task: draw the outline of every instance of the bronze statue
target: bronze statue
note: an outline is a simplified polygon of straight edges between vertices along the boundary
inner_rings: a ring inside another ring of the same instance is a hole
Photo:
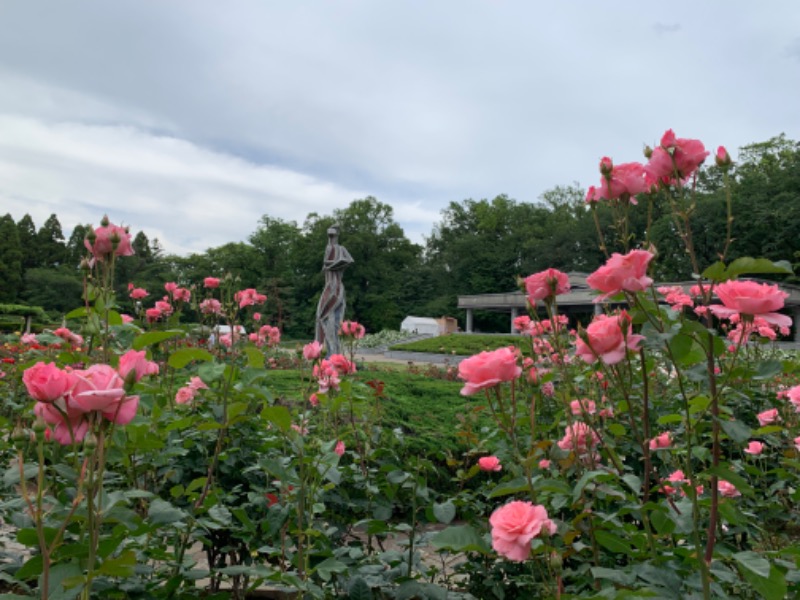
[[[338,243],[338,227],[334,226],[328,229],[328,242],[325,252],[323,264],[323,269],[325,276],[325,285],[317,307],[315,339],[325,347],[327,356],[341,353],[339,338],[339,328],[344,316],[346,306],[345,289],[342,281],[344,270],[354,261],[348,251]]]

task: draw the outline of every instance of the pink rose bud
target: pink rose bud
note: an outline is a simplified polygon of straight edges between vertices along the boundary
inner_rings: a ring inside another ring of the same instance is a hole
[[[334,451],[337,455],[341,457],[345,452],[345,445],[343,441],[339,440],[336,444]]]
[[[719,146],[716,152],[715,161],[718,167],[725,168],[729,167],[733,164],[730,156],[724,146]]]

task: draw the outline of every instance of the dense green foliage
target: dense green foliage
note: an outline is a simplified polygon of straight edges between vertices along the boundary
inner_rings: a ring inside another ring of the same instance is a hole
[[[309,338],[323,281],[321,265],[328,227],[335,223],[341,227],[340,240],[356,261],[345,273],[349,317],[363,323],[370,332],[397,328],[405,315],[464,318],[456,306],[458,295],[511,291],[516,277],[552,267],[565,271],[592,271],[604,261],[598,247],[593,213],[585,206],[583,190],[576,184],[547,190],[534,204],[500,195],[492,199],[453,201],[443,211],[423,246],[411,242],[396,221],[391,207],[370,196],[326,215],[310,214],[302,224],[264,215],[247,242],[234,242],[185,257],[165,255],[157,241],[138,231],[133,241],[135,257],[122,263],[116,276],[118,297],[124,310],[135,310],[124,292],[129,281],[151,292],[150,301],[158,297],[166,282],[175,281],[184,286],[201,285],[203,277],[230,274],[239,279],[240,287],[254,287],[269,297],[265,312],[287,335]],[[800,144],[781,136],[741,148],[738,163],[729,174],[734,219],[729,257],[762,256],[774,260],[800,257]],[[81,296],[79,262],[86,252],[82,241],[89,226],[77,226],[66,240],[57,216],[52,214],[38,230],[28,214],[15,223],[10,214],[0,219],[0,301],[41,305],[57,319]],[[702,169],[691,205],[683,207],[695,233],[693,242],[699,261],[711,265],[726,233],[723,223],[726,203],[722,172],[713,164]],[[690,279],[693,271],[675,235],[674,211],[665,196],[642,210],[631,212],[629,235],[653,242],[660,256],[654,275],[661,281]],[[508,326],[505,314],[475,312],[476,331],[503,331]],[[611,236],[609,250],[619,249],[624,242]],[[605,213],[600,215],[600,226],[611,229]]]
[[[383,382],[385,393],[378,401],[384,427],[391,429],[400,429],[407,437],[410,450],[431,458],[442,458],[444,453],[456,453],[465,451],[463,443],[459,441],[458,431],[454,426],[474,402],[459,395],[462,382],[433,377],[427,372],[414,373],[384,369],[363,370],[363,365],[354,378],[365,383],[370,381]],[[301,373],[296,370],[270,371],[269,378],[271,387],[280,400],[295,402],[303,402],[299,397],[302,388],[300,381]]]

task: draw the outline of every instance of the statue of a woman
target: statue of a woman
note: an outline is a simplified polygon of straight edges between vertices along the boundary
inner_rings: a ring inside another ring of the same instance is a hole
[[[338,227],[328,228],[328,242],[325,252],[323,266],[325,277],[325,285],[317,307],[316,326],[316,334],[315,339],[326,347],[326,356],[341,353],[339,338],[339,328],[344,316],[346,306],[345,289],[342,281],[344,270],[354,261],[348,251],[342,246],[338,244]]]

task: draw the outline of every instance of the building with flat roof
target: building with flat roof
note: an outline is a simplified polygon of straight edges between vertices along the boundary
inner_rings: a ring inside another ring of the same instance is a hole
[[[473,333],[473,317],[476,310],[510,313],[509,332],[516,333],[513,324],[514,319],[521,315],[528,314],[529,307],[525,294],[518,290],[511,292],[458,296],[458,308],[466,311],[465,333]],[[594,303],[597,293],[586,284],[587,273],[571,272],[568,273],[571,289],[570,293],[558,296],[558,305],[559,313],[568,315],[571,319],[579,315],[596,314],[602,312],[605,303]],[[793,340],[800,343],[800,285],[777,283],[780,289],[788,294],[783,312],[793,318]],[[655,283],[653,287],[672,286],[681,286],[686,292],[698,282],[692,281]],[[764,283],[776,284],[776,282],[755,278],[742,278]]]

